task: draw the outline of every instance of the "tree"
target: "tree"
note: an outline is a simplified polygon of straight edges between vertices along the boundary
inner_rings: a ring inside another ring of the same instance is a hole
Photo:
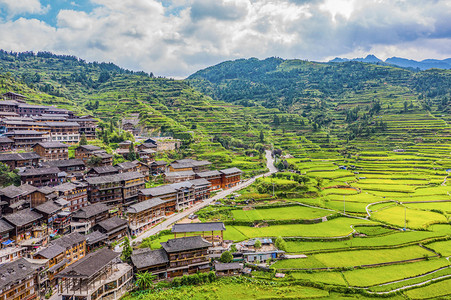
[[[19,186],[21,182],[20,179],[20,175],[18,175],[18,170],[15,170],[11,171],[9,166],[5,164],[1,163],[0,164],[0,186],[5,187],[11,185]]]
[[[278,237],[275,242],[275,245],[279,250],[286,251],[286,243],[283,239],[282,237]]]
[[[261,248],[262,244],[260,240],[258,238],[255,242],[254,247],[257,249]]]
[[[124,241],[122,245],[123,245],[122,255],[122,259],[125,261],[127,261],[129,260],[131,255],[132,255],[132,250],[133,252],[131,245],[130,247],[130,242],[128,238],[129,237],[125,237]]]
[[[260,131],[260,143],[264,143],[264,135],[263,131]]]
[[[80,139],[79,145],[87,145],[88,143],[87,139],[85,134],[83,133]]]
[[[226,251],[222,253],[219,260],[223,263],[228,263],[232,262],[233,258],[233,255],[228,251]]]
[[[143,272],[145,273],[140,273],[136,274],[137,280],[136,279],[136,284],[140,290],[151,289],[153,286],[153,280],[157,277],[148,272]]]
[[[102,162],[102,158],[98,156],[92,156],[88,161],[88,163],[87,161],[88,166],[95,167],[100,166],[100,165]]]
[[[135,143],[131,142],[129,148],[129,154],[128,152],[127,158],[128,160],[133,161],[137,159],[137,156],[135,151],[134,144]]]

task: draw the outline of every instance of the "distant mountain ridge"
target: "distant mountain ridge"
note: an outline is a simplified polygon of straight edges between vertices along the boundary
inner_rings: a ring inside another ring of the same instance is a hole
[[[339,63],[344,62],[355,61],[367,63],[380,64],[387,64],[405,68],[411,68],[421,70],[425,70],[433,68],[442,69],[451,69],[451,58],[441,60],[433,59],[427,59],[420,61],[413,60],[399,57],[394,57],[388,58],[384,61],[371,54],[363,58],[356,58],[350,59],[346,58],[342,58],[336,57],[328,62],[335,63]]]

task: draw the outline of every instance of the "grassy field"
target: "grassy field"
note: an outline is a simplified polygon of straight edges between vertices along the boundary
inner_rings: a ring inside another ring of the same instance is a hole
[[[451,256],[451,240],[447,240],[449,241],[444,241],[427,244],[427,247],[432,249],[436,252],[441,254],[443,256]]]
[[[309,268],[339,268],[375,264],[421,258],[425,256],[431,256],[434,254],[418,246],[411,246],[395,249],[371,250],[360,250],[313,254],[303,259],[290,259],[278,261],[273,265],[275,269],[296,268],[300,268],[304,269]]]
[[[429,299],[451,295],[451,279],[441,281],[427,286],[414,289],[410,290],[404,293],[411,299]],[[450,299],[448,298],[443,298],[446,299]]]
[[[447,219],[444,215],[437,213],[429,211],[425,211],[412,209],[406,209],[400,206],[396,206],[376,212],[372,215],[372,219],[385,222],[400,227],[404,227],[405,221],[404,217],[404,213],[406,213],[407,223],[407,227],[412,228],[427,228],[430,224],[435,223],[447,223]]]
[[[291,207],[271,208],[265,209],[241,210],[233,210],[232,213],[235,220],[253,221],[258,220],[278,220],[301,219],[313,219],[322,217],[334,213],[328,210],[307,207],[301,206],[289,206]]]

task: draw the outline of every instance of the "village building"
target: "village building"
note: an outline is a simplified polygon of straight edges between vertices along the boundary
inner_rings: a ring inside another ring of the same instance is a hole
[[[85,171],[86,167],[85,163],[80,159],[62,159],[64,160],[59,160],[42,162],[41,165],[44,167],[56,167],[61,171],[63,171],[69,174],[77,174],[81,173]]]
[[[139,172],[144,176],[146,181],[150,180],[150,167],[146,164],[140,161],[136,160],[132,162],[137,165],[137,172]]]
[[[152,143],[157,145],[157,147],[156,151],[158,152],[173,151],[179,149],[181,144],[180,140],[176,139],[174,139],[171,137],[154,137],[148,139],[143,142],[146,143]]]
[[[25,209],[9,215],[3,216],[3,219],[13,226],[13,230],[11,232],[11,236],[14,241],[21,246],[33,248],[37,246],[41,246],[46,245],[48,237],[48,232],[46,226],[42,226],[45,222],[42,215],[29,209]]]
[[[222,189],[228,189],[237,185],[241,182],[241,175],[243,172],[239,169],[235,167],[232,168],[220,170],[221,176],[221,181]]]
[[[11,299],[18,299],[29,300],[40,299],[40,292],[38,282],[38,274],[39,266],[28,262],[26,259],[22,258],[21,259],[1,265],[0,266],[0,272],[1,276],[0,285],[0,299],[10,300]]]
[[[74,154],[76,159],[81,159],[86,164],[90,158],[94,155],[95,152],[103,150],[100,147],[92,145],[82,145],[80,146],[79,146],[75,149]]]
[[[66,144],[58,142],[42,142],[36,144],[32,147],[33,151],[37,153],[41,156],[41,160],[45,162],[46,161],[61,160],[68,159],[68,150],[69,146]]]
[[[127,217],[131,235],[135,235],[136,236],[142,233],[164,219],[166,215],[166,206],[168,206],[168,202],[164,201],[159,198],[153,198],[148,200],[131,205],[127,209]]]
[[[196,173],[196,178],[200,178],[208,180],[211,184],[211,186],[210,191],[214,191],[218,190],[222,188],[221,178],[221,174],[219,171],[215,170],[211,171],[207,171]]]
[[[62,183],[64,179],[59,176],[60,170],[54,167],[52,168],[37,168],[27,169],[19,173],[21,180],[22,184],[27,184],[32,185],[38,187],[48,186],[52,187],[58,185]]]
[[[177,190],[173,187],[169,185],[164,185],[158,187],[143,189],[139,191],[139,202],[140,202],[155,198],[159,198],[166,202],[166,215],[167,215],[176,211],[177,194]]]
[[[26,152],[24,153],[23,153],[0,154],[0,162],[9,166],[11,170],[13,170],[17,168],[26,167],[37,167],[40,160],[40,156],[37,153],[33,152]]]
[[[80,137],[79,129],[80,125],[76,122],[45,122],[49,129],[50,135],[50,140],[53,141],[63,142],[73,144],[79,143]]]
[[[1,203],[0,205],[1,209],[0,214],[8,214],[13,213],[26,208],[30,208],[32,201],[32,193],[38,188],[31,186],[27,185],[23,185],[19,187],[13,186],[15,185],[10,185],[0,190],[0,195]]]
[[[94,251],[106,245],[107,245],[108,237],[107,235],[102,233],[99,231],[94,231],[86,235],[86,241],[87,251],[90,252]]]
[[[128,232],[128,224],[127,220],[122,219],[116,216],[102,221],[93,226],[93,231],[99,231],[107,236],[107,243],[110,244],[115,241],[119,241],[126,237]]]
[[[174,238],[180,237],[195,236],[200,236],[206,240],[216,245],[222,244],[224,240],[223,239],[223,233],[226,229],[223,222],[206,222],[204,223],[178,223],[173,225],[171,232],[174,233]]]
[[[38,116],[46,112],[49,108],[49,106],[35,105],[23,103],[22,103],[18,105],[18,108],[17,113],[21,116],[25,117]]]
[[[53,201],[57,199],[58,194],[56,190],[51,187],[46,186],[38,188],[35,187],[30,185],[25,184],[20,187],[25,187],[31,191],[31,207],[33,208],[48,201]],[[32,188],[33,187],[36,189],[32,190]]]
[[[71,227],[71,232],[79,232],[85,234],[89,233],[92,227],[96,224],[100,222],[109,218],[109,207],[102,203],[97,203],[80,208],[80,209],[72,214]]]
[[[234,262],[230,263],[216,263],[214,266],[216,273],[217,276],[229,276],[240,275],[243,269],[243,264],[241,263]]]
[[[35,207],[33,210],[41,214],[47,225],[50,235],[54,236],[58,232],[60,228],[59,227],[60,224],[54,224],[54,220],[56,219],[58,213],[62,211],[62,207],[54,202],[52,201],[48,201]]]
[[[88,187],[86,183],[77,181],[73,181],[75,182],[65,183],[54,187],[54,189],[58,194],[58,198],[66,200],[68,202],[69,211],[73,212],[79,209],[88,205]]]
[[[155,161],[150,164],[150,168],[151,174],[154,176],[158,176],[156,175],[162,174],[166,172],[166,168],[167,164],[165,161]]]
[[[182,160],[177,160],[170,164],[169,167],[169,171],[172,172],[188,171],[201,172],[207,170],[208,170],[208,168],[211,164],[211,162],[205,160],[201,161],[197,161],[192,159],[180,159]]]
[[[3,264],[14,261],[24,256],[24,252],[25,248],[19,246],[11,239],[11,233],[14,227],[4,220],[0,219],[0,264]]]
[[[11,151],[13,147],[14,143],[15,142],[7,137],[1,136],[0,137],[0,152],[4,152]]]
[[[113,163],[113,155],[109,154],[105,151],[101,150],[103,151],[98,151],[94,153],[93,152],[93,157],[97,157],[100,161],[98,164],[98,166],[111,166]]]
[[[135,162],[126,161],[126,162],[119,163],[114,166],[118,171],[120,173],[135,172],[139,172],[140,170],[137,163]]]
[[[169,183],[174,183],[191,180],[195,179],[196,175],[194,171],[179,171],[175,172],[166,172],[164,175],[165,181]]]
[[[139,151],[138,150],[138,155],[141,161],[148,165],[155,161],[156,151],[155,151],[151,149],[144,149]]]
[[[75,122],[79,124],[79,133],[80,137],[84,134],[87,140],[92,140],[96,139],[97,135],[96,134],[97,125],[98,121],[95,119],[90,117],[82,118],[84,117],[81,117],[77,118],[71,118],[66,120],[69,122]]]
[[[170,278],[193,274],[200,272],[206,272],[210,271],[210,259],[208,255],[208,248],[213,245],[200,236],[193,236],[174,239],[170,239],[166,242],[161,243],[163,249],[153,250],[142,250],[134,253],[131,257],[132,262],[137,272],[149,272],[161,279]]]
[[[83,300],[106,299],[120,299],[132,286],[133,272],[132,267],[125,263],[118,262],[120,254],[113,251],[107,248],[104,248],[97,251],[90,253],[82,259],[75,263],[69,266],[56,276],[60,278],[58,288],[59,286],[58,294],[61,299],[65,300],[72,299]]]
[[[17,93],[11,92],[7,92],[1,95],[4,98],[2,99],[9,100],[17,101],[17,103],[25,103],[28,97],[25,96]]]
[[[151,150],[155,152],[156,152],[157,146],[157,144],[155,143],[142,143],[137,146],[137,149],[138,151]]]
[[[34,130],[15,130],[4,133],[4,136],[12,140],[13,142],[13,148],[17,150],[27,150],[32,149],[32,147],[38,143],[47,142],[49,139],[48,133]]]
[[[119,173],[119,171],[116,167],[109,165],[105,165],[107,166],[95,167],[91,168],[87,173],[87,176],[90,177],[96,177],[103,176],[114,175]]]

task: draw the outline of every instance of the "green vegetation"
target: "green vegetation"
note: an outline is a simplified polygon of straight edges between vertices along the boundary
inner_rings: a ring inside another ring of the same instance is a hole
[[[303,219],[310,219],[319,218],[331,214],[332,212],[327,210],[307,207],[299,206],[291,206],[287,207],[276,208],[266,209],[240,210],[232,210],[233,219],[238,220],[252,221],[259,220],[280,220]]]

